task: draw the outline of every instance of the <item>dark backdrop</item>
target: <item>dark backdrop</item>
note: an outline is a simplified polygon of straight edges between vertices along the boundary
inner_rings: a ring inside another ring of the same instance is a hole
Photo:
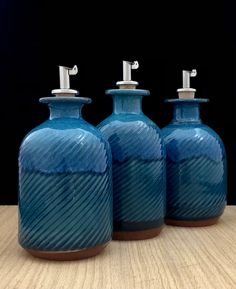
[[[78,65],[79,74],[71,80],[71,86],[80,91],[80,95],[93,98],[93,103],[84,108],[83,114],[86,119],[95,126],[112,112],[112,103],[110,98],[104,95],[105,89],[114,88],[116,81],[122,79],[122,60],[139,60],[140,70],[133,72],[133,79],[139,81],[140,87],[151,90],[151,95],[143,100],[143,111],[162,128],[171,120],[171,108],[162,103],[165,98],[176,97],[176,89],[181,87],[181,69],[198,69],[198,76],[191,81],[192,87],[197,88],[197,97],[210,98],[210,103],[202,106],[202,120],[219,134],[225,143],[228,159],[229,187],[228,204],[236,204],[236,178],[235,174],[236,148],[236,139],[234,135],[236,127],[236,56],[236,22],[234,12],[233,1],[204,1],[205,5],[199,1],[174,1],[179,5],[174,7],[172,1],[164,1],[153,4],[147,2],[137,3],[111,1],[103,7],[101,2],[89,2],[83,6],[78,2],[76,7],[69,1],[64,1],[63,5],[48,6],[50,2],[36,0],[29,2],[10,0],[2,0],[0,6],[0,25],[1,41],[0,46],[1,148],[1,181],[0,204],[17,204],[18,176],[17,158],[20,144],[26,133],[48,117],[47,108],[37,102],[40,97],[49,96],[52,89],[59,88],[58,65]]]

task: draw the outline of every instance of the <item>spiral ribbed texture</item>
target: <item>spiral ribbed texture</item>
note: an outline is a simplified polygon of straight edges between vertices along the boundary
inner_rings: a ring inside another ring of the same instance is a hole
[[[27,172],[22,170],[20,174],[20,204],[19,202],[20,214],[19,218],[20,232],[19,237],[21,245],[29,249],[52,251],[65,251],[78,250],[94,246],[105,243],[110,240],[112,229],[112,212],[111,208],[112,196],[110,192],[111,175],[108,171],[102,174],[88,173],[66,174],[47,174],[35,172]]]
[[[27,135],[21,146],[19,158],[20,173],[19,178],[19,240],[21,245],[27,249],[42,251],[74,251],[94,247],[106,243],[111,239],[112,231],[112,165],[110,148],[108,142],[104,139],[99,131],[81,119],[63,117],[46,121]],[[61,110],[62,117],[67,107],[65,102],[65,106]]]
[[[164,190],[165,185],[163,178],[163,161],[148,161],[133,160],[120,163],[113,163],[113,187],[114,201],[113,216],[116,221],[134,222],[154,221],[163,218],[164,212],[165,197]]]
[[[107,138],[111,146],[112,152],[113,162],[117,161],[121,162],[128,159],[156,160],[164,159],[163,142],[160,136],[160,130],[156,127],[154,123],[147,118],[135,115],[122,116],[118,115],[114,115],[101,123],[98,127],[101,131]]]
[[[227,173],[225,152],[222,142],[216,134],[209,128],[203,125],[189,126],[171,126],[163,130],[165,137],[167,152],[167,218],[171,219],[186,220],[204,220],[220,216],[223,212],[226,203],[227,187]]]
[[[21,146],[20,153],[20,162],[22,166],[28,170],[33,171],[49,172],[56,173],[85,171],[104,172],[107,168],[108,161],[107,143],[100,138],[96,133],[97,131],[90,125],[75,119],[64,119],[58,120],[48,121],[31,132],[25,139]]]
[[[186,160],[181,163],[177,164],[168,161],[167,164],[167,194],[168,198],[167,205],[167,218],[190,219],[190,220],[197,219],[203,219],[212,218],[221,215],[225,206],[226,198],[226,194],[223,177],[224,175],[224,166],[223,162],[217,163],[204,157],[201,158]]]
[[[113,208],[114,230],[125,231],[146,230],[144,229],[156,228],[162,225],[165,212],[165,155],[159,130],[149,119],[142,115],[118,115],[111,116],[98,126],[102,132],[107,138],[111,146],[113,159]]]

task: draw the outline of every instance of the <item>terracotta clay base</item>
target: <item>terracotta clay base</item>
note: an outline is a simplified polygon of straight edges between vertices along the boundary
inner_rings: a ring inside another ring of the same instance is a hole
[[[153,238],[159,235],[162,229],[162,227],[158,228],[139,231],[117,231],[113,232],[113,240],[119,240],[123,241],[134,240],[142,240],[146,239]]]
[[[189,227],[197,227],[208,226],[216,224],[219,219],[219,217],[215,217],[217,218],[213,218],[205,220],[201,220],[193,221],[195,220],[190,221],[186,220],[182,220],[166,219],[165,222],[168,225],[176,226]]]
[[[108,244],[103,244],[105,245],[101,245],[91,248],[78,251],[59,252],[53,251],[49,252],[43,251],[38,251],[34,250],[26,249],[26,251],[35,257],[51,260],[62,261],[67,261],[83,259],[95,256],[101,252],[106,246]]]

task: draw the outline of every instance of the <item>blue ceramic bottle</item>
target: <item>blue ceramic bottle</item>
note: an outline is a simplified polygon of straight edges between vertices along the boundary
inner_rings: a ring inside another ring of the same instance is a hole
[[[114,225],[113,239],[126,240],[144,239],[153,237],[159,234],[164,221],[165,205],[165,153],[163,145],[163,141],[160,135],[160,129],[148,118],[142,113],[142,97],[150,93],[146,90],[136,89],[137,82],[131,81],[131,68],[137,68],[138,64],[124,61],[123,65],[124,81],[118,82],[119,89],[108,90],[106,94],[113,96],[114,109],[113,113],[98,126],[100,130],[108,140],[111,146],[113,162],[113,227]]]
[[[171,99],[166,101],[174,105],[174,115],[171,123],[163,129],[164,140],[166,145],[167,161],[167,210],[166,223],[171,225],[188,226],[204,226],[214,224],[222,214],[225,208],[227,191],[227,177],[226,156],[223,143],[219,136],[210,128],[202,123],[199,110],[200,104],[209,101],[206,99],[200,99],[194,98],[195,89],[189,88],[190,76],[195,76],[197,71],[183,71],[183,89],[179,89],[179,99]]]
[[[63,260],[69,260],[89,257],[99,253],[111,239],[112,231],[112,165],[110,148],[108,143],[97,129],[85,121],[80,114],[83,105],[90,102],[89,98],[74,97],[77,91],[69,88],[69,74],[77,74],[77,67],[70,69],[60,66],[60,76],[61,88],[53,91],[56,97],[41,98],[39,102],[48,104],[50,111],[50,118],[30,132],[24,139],[20,148],[19,161],[19,241],[21,246],[34,256],[50,259]]]

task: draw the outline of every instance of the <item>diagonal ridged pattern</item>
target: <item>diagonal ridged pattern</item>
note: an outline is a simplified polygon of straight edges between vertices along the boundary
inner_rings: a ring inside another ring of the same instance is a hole
[[[205,157],[201,157],[182,161],[177,164],[167,160],[167,216],[168,218],[189,219],[201,219],[212,218],[221,215],[226,204],[225,167],[224,162],[216,162]]]
[[[136,230],[143,230],[153,228],[162,225],[165,213],[165,154],[159,129],[153,122],[143,115],[119,114],[110,117],[98,126],[101,131],[107,138],[111,146],[113,159],[113,216],[115,229],[128,231],[134,228],[139,228]]]
[[[19,160],[22,166],[28,170],[33,171],[49,172],[56,173],[86,171],[103,172],[107,169],[108,157],[107,155],[108,151],[107,143],[101,139],[99,135],[94,134],[94,129],[87,125],[88,129],[86,130],[80,128],[81,124],[85,124],[80,120],[73,119],[69,121],[61,119],[60,121],[52,120],[45,123],[26,137],[20,148],[20,155]]]
[[[112,150],[113,162],[117,161],[121,162],[127,159],[131,159],[154,160],[159,160],[164,158],[163,141],[160,135],[160,131],[152,121],[145,117],[140,115],[114,115],[107,119],[98,126],[101,131],[107,138],[111,146]]]
[[[46,174],[38,172],[28,172],[21,169],[20,177],[19,216],[19,225],[20,229],[19,236],[19,240],[23,247],[36,250],[63,251],[79,250],[105,243],[111,239],[112,225],[112,205],[111,182],[111,174],[108,170],[104,174],[88,173],[64,174]]]
[[[108,143],[97,129],[88,123],[80,116],[81,108],[80,100],[76,98],[53,98],[42,99],[42,102],[48,103],[50,108],[50,119],[34,129],[26,136],[21,145],[19,157],[19,241],[23,248],[33,251],[43,251],[47,256],[48,252],[66,253],[67,256],[73,256],[67,251],[77,251],[97,248],[111,240],[113,224],[112,219],[112,163],[110,147]]]
[[[184,124],[180,124],[176,125],[170,125],[163,129],[163,131],[165,138],[165,142],[168,146],[168,158],[175,161],[203,156],[203,155],[213,160],[217,161],[221,161],[222,157],[225,153],[224,148],[222,141],[219,137],[213,130],[206,126],[202,124],[194,125],[195,124],[190,125]]]
[[[163,161],[152,161],[133,160],[120,163],[117,162],[113,164],[113,194],[114,202],[113,215],[115,221],[123,221],[134,222],[151,221],[163,218],[164,214],[165,196],[165,187],[163,175],[164,174]]]
[[[165,136],[165,140],[167,152],[167,218],[171,219],[186,220],[201,220],[208,219],[220,216],[223,212],[226,203],[227,187],[227,171],[224,147],[222,142],[215,132],[203,124],[189,125],[180,124],[178,125],[170,125],[163,130]]]

